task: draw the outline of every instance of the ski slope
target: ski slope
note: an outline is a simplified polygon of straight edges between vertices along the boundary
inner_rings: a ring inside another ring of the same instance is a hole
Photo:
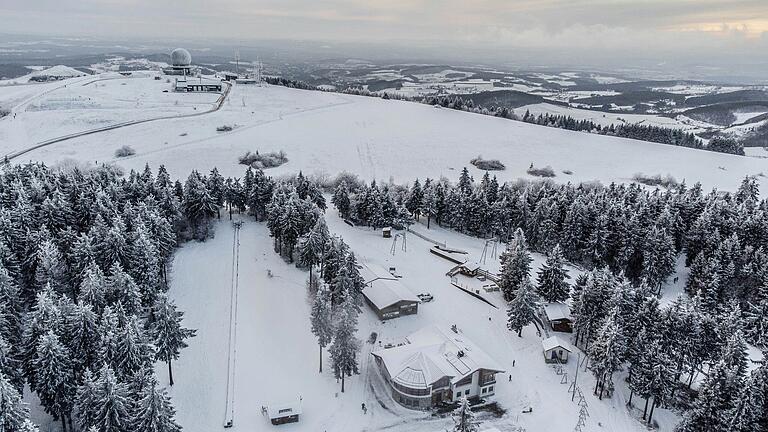
[[[157,121],[73,139],[28,153],[22,160],[38,160],[51,164],[70,159],[93,163],[114,162],[128,169],[164,163],[172,175],[186,175],[191,169],[208,170],[215,166],[225,175],[241,176],[245,168],[237,164],[237,157],[248,151],[285,151],[289,159],[287,164],[269,171],[273,175],[298,172],[332,175],[345,169],[368,179],[403,182],[426,176],[456,179],[462,167],[468,166],[476,177],[483,174],[468,163],[477,155],[503,161],[508,169],[494,173],[502,180],[530,177],[525,173],[529,166],[552,166],[557,174],[553,181],[567,182],[601,181],[605,183],[630,181],[635,173],[671,175],[690,184],[699,180],[705,188],[735,189],[745,175],[768,173],[768,160],[734,156],[619,138],[567,131],[407,102],[269,86],[235,85],[221,110],[204,116]],[[161,93],[165,81],[154,81],[149,76],[126,79],[109,94],[102,95],[95,107],[79,108],[60,101],[77,97],[75,91],[93,92],[85,85],[50,91],[38,104],[48,101],[46,112],[26,109],[15,118],[0,119],[0,153],[6,154],[32,145],[36,142],[73,132],[77,128],[88,129],[90,123],[106,124],[173,111],[187,111],[210,103],[199,94]],[[134,148],[137,155],[117,161],[113,156],[116,149],[126,144]],[[137,102],[128,95],[143,91],[147,95]],[[222,133],[215,129],[223,125],[234,126],[234,131]],[[767,190],[765,177],[759,177],[763,192]],[[5,89],[0,87],[0,105],[4,101]],[[98,115],[97,120],[90,121],[89,115]]]

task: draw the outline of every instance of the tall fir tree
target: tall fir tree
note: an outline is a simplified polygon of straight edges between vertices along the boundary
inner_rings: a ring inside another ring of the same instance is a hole
[[[181,350],[187,346],[186,340],[196,335],[196,330],[184,328],[182,324],[184,314],[176,308],[175,304],[166,296],[161,294],[157,299],[151,310],[147,323],[149,329],[149,333],[153,341],[157,351],[156,355],[158,360],[166,362],[168,366],[170,386],[174,384],[171,362],[178,358]]]
[[[560,246],[556,245],[547,257],[547,260],[538,273],[538,280],[537,291],[539,295],[544,301],[549,303],[556,302],[562,302],[569,298],[570,287],[567,281],[570,277],[567,271],[564,267],[564,260]]]

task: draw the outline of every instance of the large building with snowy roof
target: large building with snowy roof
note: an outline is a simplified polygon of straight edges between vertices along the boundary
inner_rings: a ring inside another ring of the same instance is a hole
[[[399,317],[405,315],[412,315],[418,312],[419,299],[406,287],[400,282],[399,278],[393,275],[381,267],[373,264],[364,264],[360,270],[361,275],[365,282],[365,287],[362,292],[366,302],[381,320],[385,320]]]
[[[452,331],[432,326],[420,330],[408,336],[405,344],[372,352],[380,372],[391,387],[393,399],[405,407],[415,409],[428,409],[442,403],[456,400],[461,397],[474,398],[485,398],[495,394],[496,374],[505,372],[494,360],[464,336]]]

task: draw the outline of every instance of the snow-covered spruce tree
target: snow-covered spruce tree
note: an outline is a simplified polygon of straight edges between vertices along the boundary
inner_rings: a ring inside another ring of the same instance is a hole
[[[156,379],[152,377],[149,382],[137,395],[137,400],[131,416],[133,420],[131,430],[135,432],[181,432],[181,427],[175,422],[175,410],[165,389],[158,388]]]
[[[82,277],[77,298],[79,304],[89,304],[95,311],[100,312],[106,306],[107,294],[106,280],[102,271],[96,263],[92,261],[86,267]]]
[[[147,320],[147,325],[149,329],[149,333],[156,349],[156,359],[168,363],[169,379],[170,385],[174,385],[171,362],[177,359],[181,350],[187,346],[186,340],[195,336],[196,330],[189,329],[182,327],[183,317],[184,313],[178,310],[173,302],[163,294],[159,294],[152,308]]]
[[[67,421],[71,415],[73,398],[76,390],[76,385],[73,367],[70,353],[53,332],[50,331],[39,339],[37,347],[37,354],[34,360],[35,381],[36,385],[34,389],[47,413],[51,414],[54,418],[61,420],[63,432],[67,430]]]
[[[118,328],[114,342],[113,350],[114,355],[112,364],[115,372],[119,378],[124,380],[139,371],[146,368],[151,367],[155,359],[155,348],[149,341],[142,326],[140,319],[134,315],[129,315],[124,326]]]
[[[507,313],[508,317],[508,321],[507,325],[508,329],[517,333],[518,337],[522,337],[521,333],[523,328],[528,325],[535,322],[539,299],[534,290],[530,280],[525,279],[514,294],[512,301],[510,301]]]
[[[339,212],[340,216],[345,219],[349,219],[351,216],[351,211],[352,209],[350,199],[350,194],[348,184],[343,178],[339,183],[335,190],[332,198],[332,202],[336,208]]]
[[[693,407],[684,414],[682,421],[675,427],[675,432],[728,431],[728,414],[734,409],[737,396],[738,387],[734,387],[730,372],[724,362],[719,361],[710,371],[700,388],[698,396],[694,402]]]
[[[599,331],[596,339],[589,349],[590,367],[596,380],[596,385],[594,390],[594,394],[602,398],[605,391],[612,392],[613,386],[613,374],[620,368],[623,356],[626,350],[626,343],[619,327],[616,321],[618,313],[615,309],[605,320]]]
[[[94,427],[101,432],[131,432],[135,421],[131,414],[131,401],[127,384],[120,382],[115,375],[111,368],[105,365],[100,371],[98,379],[90,382],[86,381],[78,390],[77,399],[78,422],[82,429]]]
[[[215,166],[210,172],[206,180],[206,185],[216,205],[217,218],[220,218],[220,207],[224,205],[225,185],[225,181]]]
[[[73,368],[75,372],[75,376],[80,377],[86,369],[97,362],[101,334],[100,336],[97,320],[97,316],[90,305],[86,303],[74,305],[64,313],[64,333],[61,340],[68,349],[70,353],[76,353],[76,355],[72,355]]]
[[[326,286],[321,282],[313,301],[310,317],[311,325],[311,330],[318,340],[319,350],[319,372],[322,373],[322,360],[324,348],[330,344],[334,335],[334,326],[332,314],[332,308],[330,294]]]
[[[330,235],[324,219],[325,218],[319,217],[309,233],[305,234],[299,241],[299,259],[302,265],[307,266],[310,272],[310,280],[313,276],[313,267],[321,263],[324,251],[328,242]]]
[[[560,246],[556,245],[547,257],[547,260],[538,273],[537,286],[537,292],[543,301],[550,303],[565,301],[569,296],[570,287],[567,281],[570,277],[567,271],[564,267],[564,260]]]
[[[500,274],[501,278],[499,285],[506,301],[510,301],[515,297],[515,292],[523,283],[529,279],[532,259],[527,249],[524,235],[522,229],[518,228],[515,232],[514,237],[500,257],[501,267]]]
[[[404,204],[408,211],[418,220],[423,203],[424,193],[422,189],[420,181],[416,179],[410,189],[407,195],[406,195]]]
[[[479,422],[475,420],[475,415],[472,411],[468,401],[466,397],[462,396],[458,402],[459,406],[453,411],[452,416],[454,423],[454,432],[477,432],[479,429]]]
[[[4,427],[6,432],[27,432],[24,426],[28,419],[29,414],[27,406],[23,402],[19,392],[2,371],[0,371],[0,427]]]
[[[96,398],[96,393],[97,379],[93,374],[90,369],[86,369],[83,375],[82,382],[77,389],[74,401],[74,406],[76,417],[76,421],[81,430],[85,430],[95,425],[95,420],[96,412],[94,406]]]
[[[122,266],[118,263],[114,263],[110,269],[111,274],[107,279],[106,283],[108,291],[108,298],[110,304],[120,303],[126,313],[131,314],[141,313],[142,300],[139,288],[132,277],[124,271]]]
[[[41,338],[50,331],[57,333],[61,333],[62,318],[62,314],[55,301],[56,296],[50,288],[37,294],[35,303],[27,318],[27,324],[25,325],[22,340],[22,360],[24,372],[31,389],[35,389],[37,385],[34,362],[37,355],[37,349],[40,338]]]
[[[54,291],[63,293],[68,286],[66,278],[67,269],[63,258],[57,246],[50,240],[46,240],[40,245],[37,256],[38,262],[35,277],[38,288],[42,289],[49,285]]]
[[[337,314],[338,320],[335,326],[333,342],[330,348],[331,359],[336,379],[341,379],[341,392],[345,391],[345,377],[359,373],[357,356],[361,346],[360,342],[356,337],[358,318],[358,308],[351,296],[347,294],[342,304],[338,306]]]
[[[768,277],[763,282],[759,290],[757,295],[752,302],[750,302],[745,312],[745,326],[748,338],[754,345],[763,349],[768,349]]]
[[[645,239],[644,245],[643,262],[641,275],[648,285],[660,293],[662,284],[674,273],[676,253],[675,246],[672,238],[665,230],[654,227],[650,230]]]
[[[740,389],[739,394],[734,407],[726,416],[725,421],[729,432],[755,432],[768,430],[768,413],[766,410],[768,407],[768,370],[764,364],[752,372],[744,386]]]
[[[206,185],[205,180],[197,171],[192,171],[184,185],[182,209],[192,231],[192,237],[198,240],[203,240],[209,236],[209,228],[210,221],[217,213],[216,199],[212,196]]]

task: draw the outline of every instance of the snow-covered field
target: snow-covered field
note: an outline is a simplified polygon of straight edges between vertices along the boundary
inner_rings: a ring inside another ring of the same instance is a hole
[[[294,268],[273,252],[265,225],[247,221],[240,233],[240,283],[237,298],[238,318],[235,354],[234,431],[265,431],[274,428],[260,413],[261,406],[302,397],[304,415],[299,423],[280,427],[289,431],[438,431],[450,428],[452,419],[406,409],[393,402],[369,354],[373,346],[364,342],[361,358],[361,374],[348,379],[346,392],[342,394],[328,367],[330,358],[325,354],[323,375],[318,373],[318,347],[310,330],[308,298],[305,283],[308,273]],[[508,371],[499,375],[495,399],[508,412],[500,418],[484,413],[482,429],[493,426],[506,431],[518,425],[530,431],[574,429],[580,409],[567,390],[574,379],[577,355],[573,356],[566,368],[568,384],[561,384],[562,377],[542,360],[541,341],[533,326],[525,328],[521,339],[505,328],[506,309],[495,309],[452,286],[445,274],[451,264],[427,252],[432,244],[414,235],[408,236],[405,253],[398,244],[395,255],[390,254],[392,239],[383,239],[378,231],[347,226],[331,209],[326,216],[330,230],[343,236],[360,261],[396,267],[405,286],[415,294],[426,291],[434,294],[435,300],[420,306],[418,314],[381,323],[367,306],[362,309],[358,337],[365,341],[374,330],[384,343],[401,341],[408,333],[433,324],[446,326],[455,325]],[[176,385],[171,391],[181,424],[188,431],[207,431],[220,429],[225,416],[228,340],[233,231],[228,220],[218,223],[215,238],[206,242],[187,244],[175,256],[171,294],[186,313],[186,324],[199,330],[175,366]],[[590,417],[584,431],[642,431],[646,428],[625,407],[627,394],[618,390],[611,399],[599,400],[590,393],[595,380],[581,368],[577,381],[587,400]],[[440,229],[418,226],[414,229],[450,246],[468,250],[471,260],[479,260],[484,241]],[[659,408],[656,417],[665,432],[670,430],[676,415]],[[491,269],[499,268],[498,257],[489,257],[486,266]],[[501,293],[493,293],[490,301],[502,304]],[[534,270],[544,261],[542,257],[534,256]],[[369,408],[366,415],[360,410],[361,402]],[[166,374],[164,365],[158,366],[158,374]],[[532,413],[521,413],[527,406],[534,408]]]
[[[503,161],[508,169],[495,173],[501,181],[527,177],[526,171],[532,163],[537,166],[551,165],[557,173],[556,181],[578,181],[627,182],[635,173],[671,175],[690,184],[700,180],[706,189],[714,187],[733,191],[745,176],[768,171],[768,161],[584,133],[578,133],[407,102],[267,86],[262,87],[242,85],[235,86],[220,111],[197,117],[157,121],[72,139],[30,152],[22,158],[53,163],[66,159],[94,162],[116,162],[126,168],[141,168],[146,164],[165,163],[172,175],[185,175],[192,169],[208,170],[215,166],[225,175],[241,176],[244,168],[237,164],[237,157],[248,151],[285,151],[290,162],[269,172],[275,175],[296,172],[334,174],[343,170],[354,172],[367,179],[408,182],[416,178],[445,176],[455,180],[462,167],[468,166],[477,178],[483,173],[468,164],[477,155]],[[64,103],[58,110],[36,111],[21,110],[15,120],[10,115],[0,121],[0,153],[4,154],[30,146],[40,139],[63,135],[79,127],[89,129],[79,118],[95,111],[115,122],[121,121],[126,114],[119,109],[68,108]],[[168,96],[168,103],[156,100],[155,111],[128,107],[136,104],[134,95],[159,84],[150,78],[127,78],[124,85],[114,82],[116,100],[123,94],[123,108],[150,117],[166,109],[174,111],[196,106],[202,95],[163,93],[158,98]],[[86,86],[50,87],[40,89],[53,88],[41,98],[27,99],[26,106],[72,95],[74,87],[86,94],[107,88]],[[126,143],[138,152],[132,157],[115,161],[113,151]],[[19,95],[12,88],[0,88],[0,104]],[[222,133],[215,130],[220,125],[234,125],[234,131]],[[571,170],[573,175],[563,175],[562,170]],[[760,177],[764,194],[766,180]],[[139,104],[151,104],[148,100],[140,99]]]

